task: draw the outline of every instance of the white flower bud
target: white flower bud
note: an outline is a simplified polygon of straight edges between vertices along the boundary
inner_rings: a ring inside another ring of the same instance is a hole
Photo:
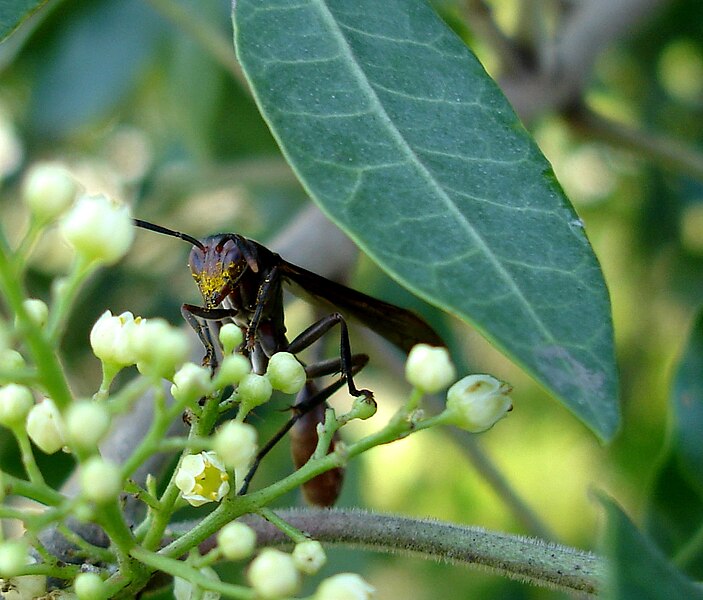
[[[222,345],[224,354],[231,354],[243,343],[243,334],[239,326],[233,323],[226,323],[221,328],[219,332],[219,340]]]
[[[2,364],[5,370],[10,372],[24,368],[26,365],[24,358],[18,351],[8,348],[0,349],[0,364]]]
[[[14,577],[22,571],[31,561],[28,552],[28,548],[26,542],[20,539],[4,541],[0,543],[0,578],[4,579]]]
[[[267,368],[266,375],[274,389],[281,391],[287,394],[294,394],[300,391],[305,384],[307,378],[303,365],[291,354],[287,352],[278,352],[271,357]]]
[[[118,316],[113,316],[110,310],[106,310],[99,318],[93,326],[90,333],[90,343],[94,353],[102,362],[118,368],[122,368],[136,363],[136,356],[131,341],[130,331],[135,327],[135,320],[131,312],[124,312]]]
[[[24,178],[22,189],[22,199],[34,215],[43,221],[49,221],[61,215],[72,203],[76,197],[77,189],[76,181],[64,167],[57,163],[35,163]]]
[[[174,578],[173,595],[175,600],[218,600],[221,596],[219,593],[212,590],[204,591],[198,586],[191,583],[191,582],[176,576]],[[212,567],[205,567],[200,569],[200,573],[209,579],[216,581],[220,581],[219,577]]]
[[[134,228],[129,207],[110,200],[104,195],[98,196],[82,196],[61,221],[60,228],[65,240],[88,262],[95,261],[106,264],[113,264],[119,260],[128,252],[134,237]]]
[[[174,399],[181,404],[185,404],[195,402],[200,398],[209,394],[212,390],[212,381],[209,369],[192,363],[185,363],[174,375],[173,380],[174,384],[171,387],[171,393]]]
[[[23,306],[31,322],[38,327],[42,327],[47,324],[49,309],[45,302],[39,299],[31,298],[23,301]]]
[[[241,522],[233,521],[224,526],[217,535],[217,540],[218,546],[223,556],[229,560],[236,561],[248,558],[254,551],[256,547],[256,533],[252,528]]]
[[[129,330],[129,339],[137,358],[137,369],[143,374],[171,379],[178,366],[182,365],[186,360],[190,351],[190,341],[187,334],[182,330],[172,326],[162,319],[143,319]]]
[[[109,596],[104,582],[98,574],[93,572],[84,572],[78,574],[75,579],[74,588],[78,600],[104,600]]]
[[[221,426],[215,434],[213,446],[216,453],[227,467],[235,471],[243,471],[247,469],[255,457],[257,450],[257,433],[255,428],[248,424],[235,421],[228,421]]]
[[[65,444],[63,432],[64,428],[63,422],[60,414],[53,400],[46,398],[43,401],[33,406],[29,412],[27,419],[26,429],[30,438],[41,450],[47,454],[53,454],[62,448]]]
[[[302,573],[308,575],[316,574],[325,564],[327,560],[326,554],[320,542],[313,540],[305,540],[307,541],[297,543],[293,551],[292,556],[297,569]]]
[[[119,466],[105,460],[99,456],[93,456],[87,460],[81,465],[80,474],[81,489],[84,497],[98,504],[104,504],[116,499],[122,490],[122,479]]]
[[[66,434],[72,446],[86,450],[95,449],[109,428],[111,419],[109,411],[101,404],[85,400],[70,405],[65,417]]]
[[[259,375],[252,373],[248,373],[241,381],[238,387],[239,396],[241,403],[250,409],[265,403],[270,399],[273,390],[270,381],[264,376]]]
[[[34,405],[34,399],[30,389],[24,386],[16,384],[9,384],[4,386],[0,387],[0,425],[10,428],[23,424],[30,410]]]
[[[200,452],[202,453],[185,456],[178,468],[175,479],[176,486],[181,490],[182,496],[192,506],[200,506],[208,502],[220,502],[230,490],[229,477],[224,466],[215,452]]]
[[[371,600],[375,595],[375,588],[358,575],[353,573],[340,573],[322,581],[315,594],[312,600]]]
[[[266,600],[272,600],[293,595],[297,592],[301,584],[301,577],[291,556],[278,550],[268,548],[263,550],[251,563],[248,572],[248,579],[258,596]]]
[[[447,349],[443,347],[435,347],[425,344],[418,344],[410,350],[405,369],[406,379],[415,387],[427,393],[435,393],[447,387],[456,377],[455,369],[452,363]]]
[[[509,395],[513,388],[508,384],[500,381],[489,375],[477,374],[465,377],[456,383],[448,390],[446,408],[444,412],[445,422],[474,433],[482,432],[488,429],[505,416],[512,408],[512,403]]]
[[[222,360],[222,362],[214,379],[214,386],[217,390],[228,385],[238,385],[245,376],[251,372],[251,363],[247,358],[239,354],[227,354]]]

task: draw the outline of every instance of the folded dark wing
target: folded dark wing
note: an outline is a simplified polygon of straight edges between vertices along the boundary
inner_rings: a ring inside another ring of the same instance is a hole
[[[423,319],[412,312],[375,298],[323,277],[296,265],[287,262],[281,259],[279,266],[282,277],[291,284],[296,295],[310,298],[313,302],[338,311],[357,320],[383,337],[407,353],[415,344],[424,343],[436,346],[444,346],[442,339]]]

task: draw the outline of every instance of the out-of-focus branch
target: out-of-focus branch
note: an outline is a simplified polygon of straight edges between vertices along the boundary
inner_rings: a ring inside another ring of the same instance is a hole
[[[585,108],[581,108],[570,112],[565,115],[574,130],[591,139],[599,139],[613,145],[633,151],[648,158],[653,163],[660,166],[668,167],[697,179],[703,181],[703,155],[694,148],[686,145],[673,138],[633,128],[600,116]]]
[[[577,3],[575,9],[565,17],[554,45],[551,60],[538,66],[535,70],[523,69],[507,73],[498,83],[522,119],[528,121],[541,113],[549,111],[560,111],[579,102],[584,88],[590,79],[593,66],[599,54],[612,42],[619,39],[645,21],[658,8],[664,4],[665,0],[590,0]]]

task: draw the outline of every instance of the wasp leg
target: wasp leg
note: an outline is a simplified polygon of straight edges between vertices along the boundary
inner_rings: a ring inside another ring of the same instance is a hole
[[[215,349],[210,330],[208,326],[202,321],[217,321],[236,316],[237,312],[235,309],[215,308],[211,309],[189,304],[183,304],[181,308],[181,313],[183,317],[195,332],[200,340],[206,352],[202,362],[202,366],[208,366],[213,373],[216,370],[217,364]]]
[[[314,413],[313,418],[305,420],[301,425],[301,430],[295,439],[314,437],[314,443],[304,443],[305,448],[295,449],[296,439],[292,443],[292,450],[297,469],[309,459],[317,444],[317,433],[316,428],[318,423],[324,422],[324,415],[329,397],[344,386],[345,380],[341,379],[320,390],[316,391],[312,382],[308,382],[296,399],[296,403],[291,408],[293,413],[289,419],[284,425],[258,452],[238,491],[239,496],[245,494],[262,460],[281,439],[308,414]],[[368,358],[364,355],[354,355],[353,359],[352,374],[358,373],[368,362]],[[323,365],[324,374],[328,374],[328,367],[334,366],[332,373],[337,371],[341,360],[335,359],[331,361],[324,361],[316,364]],[[310,365],[305,369],[315,369],[317,365]]]
[[[342,381],[346,381],[350,395],[357,397],[363,395],[372,396],[371,391],[357,389],[353,381],[353,364],[347,324],[343,317],[340,313],[332,313],[313,324],[296,337],[288,346],[288,352],[295,354],[305,349],[319,339],[333,327],[339,323],[340,329],[340,355],[339,362]]]

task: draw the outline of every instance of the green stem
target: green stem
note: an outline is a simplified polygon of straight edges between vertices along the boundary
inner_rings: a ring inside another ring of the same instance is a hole
[[[0,251],[0,291],[4,296],[9,307],[18,319],[20,332],[22,334],[37,367],[39,377],[48,394],[54,401],[61,412],[72,402],[72,396],[62,368],[54,351],[54,347],[50,340],[40,328],[33,324],[23,305],[24,295],[18,274],[11,262],[8,254]]]
[[[16,495],[25,497],[36,501],[47,506],[58,506],[65,500],[64,496],[47,485],[33,483],[13,476],[3,472],[2,479],[5,495]]]
[[[242,586],[227,583],[207,577],[197,569],[186,563],[166,556],[160,553],[150,552],[140,547],[134,547],[131,552],[132,557],[154,569],[185,579],[203,589],[218,592],[226,597],[242,600],[253,600],[257,597],[252,589]]]
[[[49,489],[45,482],[42,474],[36,462],[28,436],[23,426],[12,429],[17,440],[21,455],[21,459],[26,472],[31,483],[38,487],[42,487]]]
[[[301,531],[293,526],[283,519],[278,516],[273,510],[263,507],[257,511],[258,514],[276,527],[294,542],[299,543],[307,541],[309,538]]]
[[[66,280],[64,281],[60,291],[52,305],[48,324],[46,329],[48,337],[52,344],[56,345],[62,336],[70,310],[73,305],[81,286],[90,275],[98,266],[97,262],[87,263],[78,257],[74,266],[71,270]]]

